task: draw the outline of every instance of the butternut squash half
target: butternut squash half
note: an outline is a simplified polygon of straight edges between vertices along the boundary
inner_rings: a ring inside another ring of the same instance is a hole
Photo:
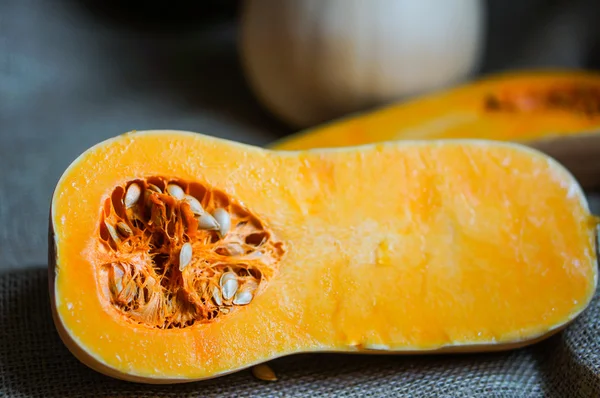
[[[597,285],[596,218],[591,215],[579,184],[562,166],[544,154],[516,144],[477,140],[398,142],[339,149],[277,152],[187,132],[147,131],[124,134],[92,147],[72,163],[58,182],[51,204],[49,240],[50,282],[54,320],[61,337],[73,354],[88,366],[113,377],[148,383],[176,383],[211,378],[288,354],[308,352],[405,353],[488,351],[516,348],[540,340],[563,328],[588,306]]]
[[[600,181],[600,74],[582,71],[558,70],[547,71],[533,70],[495,74],[470,83],[361,114],[351,116],[292,135],[272,144],[272,149],[289,150],[353,146],[392,140],[471,138],[519,142],[541,150],[564,164],[578,179],[585,188],[599,188]]]

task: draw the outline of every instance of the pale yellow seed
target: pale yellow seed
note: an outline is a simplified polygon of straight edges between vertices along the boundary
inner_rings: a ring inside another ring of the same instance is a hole
[[[216,220],[209,214],[207,213],[203,213],[198,219],[198,226],[200,229],[207,230],[219,230],[220,226]]]
[[[220,306],[223,304],[220,291],[218,287],[214,286],[216,287],[213,287],[213,293],[212,295],[213,299],[218,306]]]
[[[110,287],[114,296],[118,296],[123,289],[122,279],[124,275],[123,271],[120,267],[113,265],[112,269],[113,271],[111,276],[112,282],[111,286]]]
[[[264,364],[261,364],[257,365],[252,368],[252,372],[253,376],[260,380],[267,381],[278,381],[277,377],[275,373],[268,365]]]
[[[178,185],[172,183],[167,185],[167,192],[172,196],[180,200],[184,198],[185,194],[184,190]]]
[[[121,221],[122,222],[117,223],[116,228],[117,226],[117,231],[122,235],[126,237],[133,235],[133,231],[132,230],[126,223]]]
[[[238,284],[237,280],[227,280],[222,287],[222,294],[224,299],[226,300],[230,300],[235,295],[237,290]]]
[[[190,243],[186,241],[182,247],[180,251],[179,260],[179,270],[182,271],[191,262],[192,258],[192,247]]]
[[[245,305],[249,304],[252,300],[253,296],[251,292],[246,290],[241,290],[243,291],[238,291],[235,295],[233,300],[233,304],[238,305]]]
[[[257,282],[253,280],[249,280],[239,289],[245,291],[253,292],[258,288],[258,284]]]
[[[105,220],[104,223],[109,233],[109,234],[115,243],[120,243],[121,241],[120,237],[119,237],[115,228],[115,227],[110,224]]]
[[[219,225],[219,233],[222,237],[226,235],[229,231],[231,226],[231,217],[229,213],[224,209],[222,208],[218,208],[213,211],[213,216]]]
[[[262,256],[262,252],[258,251],[254,251],[243,258],[249,259],[253,259],[260,258]]]
[[[243,248],[240,244],[235,242],[231,242],[224,246],[225,249],[230,256],[239,256],[245,253]]]
[[[220,284],[223,298],[226,300],[230,300],[236,293],[238,288],[238,284],[237,277],[233,272],[225,272],[220,279]]]
[[[230,271],[226,271],[228,272],[223,273],[220,278],[220,282],[221,286],[226,282],[229,280],[237,280],[237,276],[234,272]],[[229,267],[226,269],[230,269]]]
[[[124,203],[126,208],[129,208],[136,204],[139,199],[141,194],[141,190],[139,185],[137,183],[134,183],[130,184],[126,192],[125,198],[124,199]]]
[[[230,309],[227,307],[220,307],[219,310],[224,314],[226,314],[230,312]]]
[[[155,192],[160,193],[162,193],[162,190],[157,186],[153,184],[149,183],[148,184],[148,189]]]
[[[190,195],[185,195],[184,199],[190,206],[191,211],[196,215],[201,215],[205,213],[205,212],[200,202],[194,197]]]

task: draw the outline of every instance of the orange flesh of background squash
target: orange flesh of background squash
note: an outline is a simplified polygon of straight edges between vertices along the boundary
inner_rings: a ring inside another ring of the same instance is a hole
[[[292,150],[331,147],[353,146],[382,141],[405,139],[426,139],[471,138],[526,142],[548,137],[572,135],[600,127],[600,75],[589,72],[561,71],[530,71],[498,74],[467,84],[362,114],[355,115],[298,133],[272,144],[273,149]]]
[[[302,352],[377,352],[486,351],[517,347],[544,338],[567,324],[588,306],[596,287],[595,220],[576,181],[558,163],[543,154],[515,144],[474,141],[397,142],[344,149],[295,152],[276,152],[191,133],[168,131],[128,133],[92,147],[71,164],[58,183],[52,200],[50,220],[50,288],[56,327],[69,349],[88,366],[115,377],[152,383],[182,382],[218,376],[284,355]],[[115,310],[103,296],[98,279],[98,232],[102,204],[115,187],[137,178],[159,175],[201,182],[226,192],[256,214],[287,247],[274,276],[250,304],[212,321],[185,328],[159,329],[131,322]]]
[[[556,159],[572,172],[584,188],[597,189],[600,185],[600,74],[580,71],[540,71],[534,70],[497,74],[467,84],[360,114],[351,116],[286,137],[272,144],[271,149],[288,150],[352,146],[391,140],[470,138],[519,142],[540,150]]]

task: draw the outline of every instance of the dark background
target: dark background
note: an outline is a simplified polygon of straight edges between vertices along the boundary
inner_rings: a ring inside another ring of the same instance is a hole
[[[236,49],[237,22],[239,2],[232,0],[151,2],[147,1],[87,0],[0,0],[0,269],[45,267],[47,251],[46,230],[51,193],[60,175],[73,159],[95,143],[128,130],[165,128],[189,130],[263,146],[292,131],[261,108],[244,80]],[[489,1],[485,57],[479,74],[519,67],[571,67],[600,68],[600,2],[593,0],[550,1],[534,0]]]

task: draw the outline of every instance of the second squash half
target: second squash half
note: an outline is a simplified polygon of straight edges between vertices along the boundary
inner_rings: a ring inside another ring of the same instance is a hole
[[[590,72],[566,71],[521,71],[494,75],[475,82],[362,114],[354,115],[292,135],[272,144],[271,148],[285,150],[353,146],[376,142],[396,140],[468,138],[519,142],[538,149],[554,157],[571,171],[585,188],[597,188],[600,184],[600,76]]]

